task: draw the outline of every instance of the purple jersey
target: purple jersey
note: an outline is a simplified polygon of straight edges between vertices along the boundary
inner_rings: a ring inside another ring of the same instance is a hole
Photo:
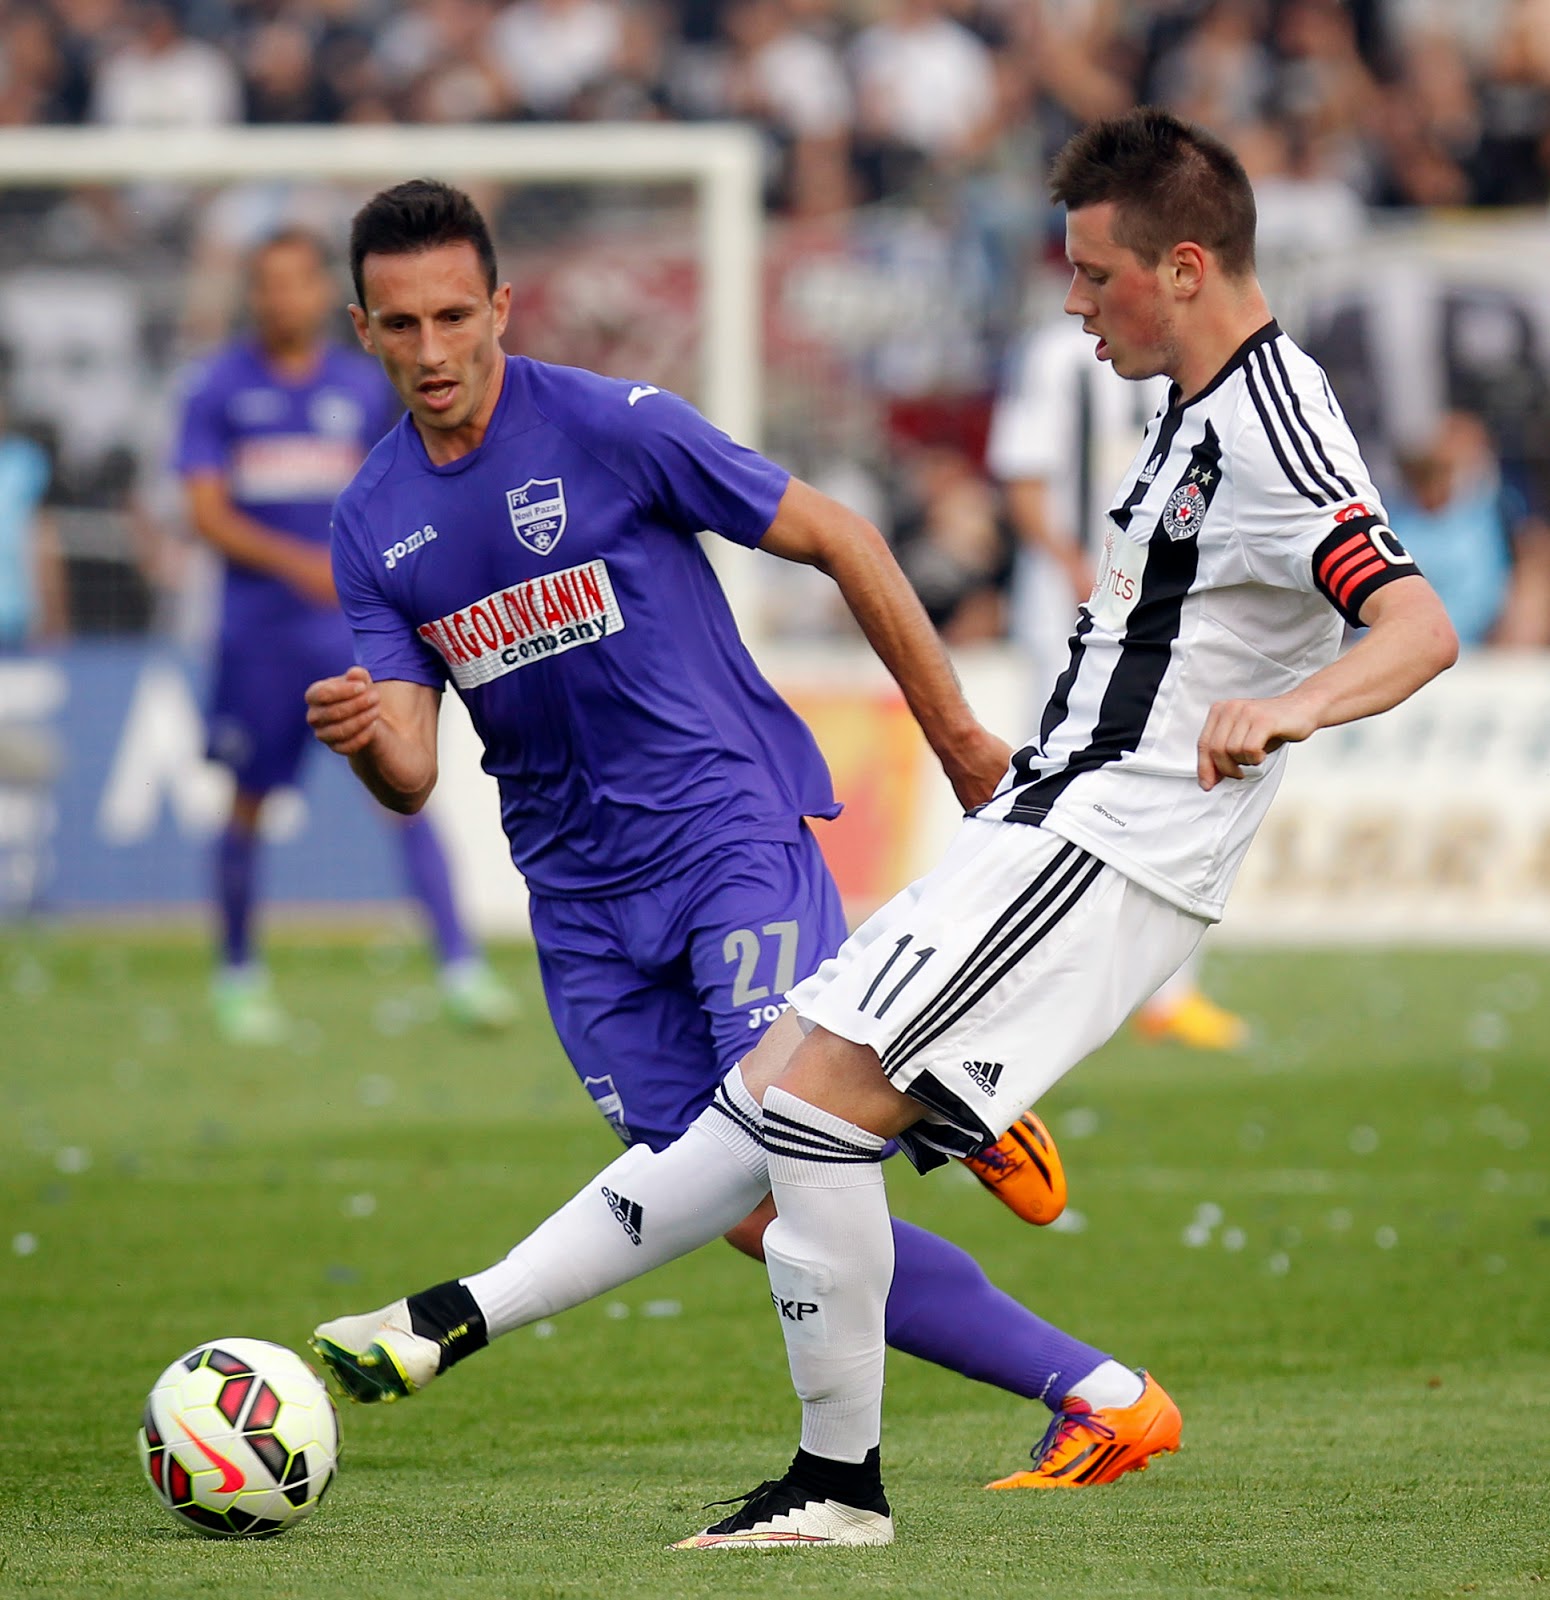
[[[184,407],[174,465],[183,476],[212,471],[225,477],[233,506],[270,529],[322,545],[328,541],[331,505],[392,421],[398,403],[375,361],[362,352],[329,345],[313,375],[297,381],[274,372],[256,342],[243,338],[213,356],[198,373]],[[280,579],[227,563],[221,628],[224,634],[333,611],[308,602]]]
[[[484,767],[496,777],[514,861],[538,893],[599,896],[644,886],[681,870],[687,859],[730,839],[795,841],[804,816],[837,815],[829,773],[809,731],[753,666],[696,535],[707,528],[745,545],[757,544],[773,520],[790,474],[716,430],[685,401],[653,388],[510,356],[495,412],[480,448],[445,466],[432,465],[408,416],[380,444],[335,507],[334,571],[341,602],[355,632],[357,658],[375,677],[457,688],[485,745]]]

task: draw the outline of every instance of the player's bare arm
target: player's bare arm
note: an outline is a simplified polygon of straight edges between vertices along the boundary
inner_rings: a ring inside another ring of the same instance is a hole
[[[866,638],[895,681],[965,808],[988,800],[1010,761],[1010,747],[978,722],[965,699],[941,641],[881,534],[867,520],[794,477],[759,547],[777,556],[817,567],[834,580]]]
[[[197,534],[231,562],[281,579],[309,601],[330,606],[338,604],[327,548],[273,530],[237,509],[233,503],[225,476],[217,472],[192,473],[186,481],[185,496],[190,520]]]
[[[1007,504],[1017,536],[1024,545],[1043,552],[1060,565],[1077,599],[1086,598],[1092,591],[1095,575],[1091,564],[1077,539],[1057,522],[1052,510],[1048,484],[1043,479],[1025,478],[1009,481],[1006,486]]]
[[[1198,776],[1202,789],[1210,790],[1223,778],[1243,778],[1245,768],[1259,766],[1267,755],[1284,744],[1302,741],[1318,730],[1375,715],[1396,706],[1457,660],[1458,639],[1437,594],[1418,574],[1389,583],[1370,596],[1359,615],[1368,632],[1347,653],[1284,695],[1261,699],[1217,702],[1210,710],[1198,744]]]
[[[395,812],[410,815],[422,809],[437,781],[437,727],[441,694],[425,685],[396,680],[374,681],[365,667],[353,666],[346,674],[317,681],[306,690],[307,720],[317,738],[330,749],[349,758],[353,770],[378,801]]]

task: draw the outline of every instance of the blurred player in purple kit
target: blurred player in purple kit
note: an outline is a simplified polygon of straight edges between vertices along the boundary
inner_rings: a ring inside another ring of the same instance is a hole
[[[513,859],[527,879],[543,980],[557,1031],[577,1073],[631,1148],[503,1259],[484,1271],[317,1328],[313,1344],[348,1391],[367,1401],[407,1396],[499,1334],[580,1303],[720,1235],[756,1257],[771,1214],[758,1108],[738,1074],[764,1001],[816,969],[845,936],[839,899],[805,819],[837,813],[828,771],[808,730],[755,669],[698,540],[701,529],[828,572],[896,682],[965,805],[986,800],[1006,768],[1009,748],[974,720],[927,618],[874,527],[706,423],[685,401],[652,387],[502,354],[511,286],[499,283],[487,226],[464,194],[419,180],[379,194],[356,218],[351,241],[356,326],[409,408],[335,506],[334,570],[360,664],[309,689],[311,725],[385,804],[413,813],[434,787],[440,696],[449,679],[467,706],[498,784]],[[887,1336],[892,1345],[1053,1407],[1078,1388],[1098,1405],[1123,1367],[1011,1301],[958,1246],[901,1222]],[[1038,1167],[1057,1211],[1064,1192],[1056,1158],[1036,1120],[1012,1126],[999,1156]]]
[[[222,964],[212,987],[217,1023],[233,1042],[270,1043],[283,1039],[287,1026],[262,966],[254,960],[251,930],[261,815],[267,795],[294,782],[311,741],[305,718],[305,687],[317,677],[341,670],[354,658],[350,631],[337,606],[327,545],[331,503],[396,415],[397,401],[373,362],[326,337],[335,289],[320,242],[300,230],[278,233],[257,249],[249,265],[248,296],[253,331],[217,353],[202,367],[185,402],[176,457],[191,520],[198,533],[224,557],[224,578],[209,719],[209,754],[230,769],[236,782],[231,815],[217,845],[216,888],[222,934]],[[407,879],[435,934],[445,1003],[451,1017],[470,1026],[494,1026],[508,1020],[513,1004],[471,943],[455,907],[444,854],[428,820],[390,818]]]

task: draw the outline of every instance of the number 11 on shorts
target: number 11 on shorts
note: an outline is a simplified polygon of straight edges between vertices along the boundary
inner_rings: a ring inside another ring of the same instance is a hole
[[[883,1017],[902,991],[918,974],[928,959],[935,954],[935,947],[924,947],[913,953],[910,965],[877,1006],[873,1014],[879,1018]],[[875,994],[913,940],[913,935],[907,934],[898,940],[894,950],[867,990],[859,1009],[864,1012],[868,1010]]]

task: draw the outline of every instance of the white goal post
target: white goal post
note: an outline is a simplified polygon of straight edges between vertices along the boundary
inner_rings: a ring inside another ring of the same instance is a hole
[[[761,149],[757,133],[747,125],[587,124],[492,126],[340,126],[171,130],[86,127],[0,130],[0,189],[150,181],[216,184],[252,179],[399,181],[419,174],[513,182],[683,182],[696,187],[699,219],[698,255],[703,282],[700,404],[713,421],[742,441],[757,444],[760,416]]]

